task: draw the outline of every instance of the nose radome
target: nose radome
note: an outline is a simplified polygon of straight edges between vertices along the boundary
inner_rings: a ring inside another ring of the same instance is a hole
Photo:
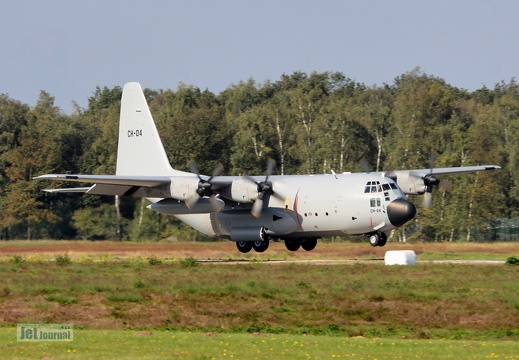
[[[388,218],[393,225],[397,227],[401,226],[407,222],[413,219],[416,214],[416,208],[413,203],[404,199],[400,198],[392,201],[387,207]]]

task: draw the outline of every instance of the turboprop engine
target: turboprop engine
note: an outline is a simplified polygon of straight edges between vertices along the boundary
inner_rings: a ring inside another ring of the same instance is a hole
[[[258,197],[258,188],[256,184],[245,178],[237,179],[232,182],[231,186],[227,187],[221,194],[223,196],[236,202],[241,203],[251,203],[255,201]]]

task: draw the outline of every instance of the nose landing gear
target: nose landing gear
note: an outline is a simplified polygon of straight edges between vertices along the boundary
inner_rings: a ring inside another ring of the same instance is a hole
[[[377,232],[371,233],[369,235],[369,241],[371,246],[375,247],[379,246],[381,247],[385,245],[387,241],[387,236],[385,233],[378,231]]]

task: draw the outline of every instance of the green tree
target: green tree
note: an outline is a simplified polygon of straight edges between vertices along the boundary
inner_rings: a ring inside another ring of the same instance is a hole
[[[8,213],[6,209],[7,203],[7,194],[10,181],[6,172],[10,165],[8,158],[9,152],[20,146],[20,138],[22,129],[26,124],[27,115],[30,111],[29,106],[18,101],[11,99],[6,95],[0,93],[0,230],[0,239],[5,239],[9,238],[9,222],[7,222]]]
[[[72,163],[78,158],[74,156],[74,140],[68,136],[71,132],[66,118],[54,104],[54,98],[42,90],[35,108],[27,114],[27,123],[22,128],[19,140],[20,145],[8,152],[7,158],[11,166],[5,170],[10,182],[8,187],[5,208],[7,215],[4,220],[4,225],[14,231],[11,236],[20,237],[23,232],[28,240],[40,236],[47,236],[58,235],[49,230],[49,224],[59,222],[59,218],[49,207],[45,200],[47,196],[40,191],[41,182],[32,181],[33,177],[43,173],[59,172],[66,163],[63,159],[69,157]]]
[[[74,227],[77,229],[79,238],[89,240],[102,240],[119,238],[120,236],[119,229],[126,226],[126,221],[121,225],[122,220],[117,218],[116,212],[110,204],[103,204],[96,207],[88,207],[75,211],[73,217]]]

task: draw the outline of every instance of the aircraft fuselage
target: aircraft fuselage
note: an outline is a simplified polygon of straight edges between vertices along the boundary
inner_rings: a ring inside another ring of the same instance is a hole
[[[375,175],[356,173],[356,174],[289,176],[272,176],[270,180],[274,189],[282,198],[270,196],[264,204],[264,208],[259,218],[251,216],[251,203],[242,203],[226,199],[224,208],[217,213],[177,215],[178,218],[205,234],[210,236],[234,239],[233,229],[240,228],[245,232],[248,227],[254,235],[257,228],[264,228],[268,237],[286,239],[331,236],[339,236],[347,234],[369,234],[373,232],[387,232],[412,219],[416,212],[414,205],[407,201],[404,194],[393,180]],[[394,206],[400,202],[397,210]]]

